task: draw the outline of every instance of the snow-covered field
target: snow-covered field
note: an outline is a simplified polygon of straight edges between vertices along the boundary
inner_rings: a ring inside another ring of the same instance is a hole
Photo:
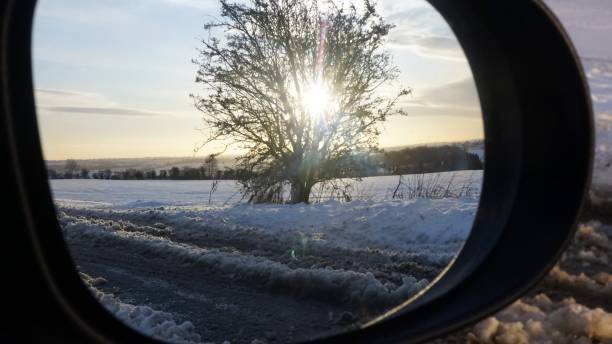
[[[218,205],[232,205],[238,203],[246,203],[240,193],[240,185],[234,181],[221,180],[215,192],[211,194],[212,181],[207,180],[189,181],[154,180],[143,180],[139,181],[131,180],[56,179],[50,181],[55,200],[73,203],[83,202],[82,206],[89,202],[96,207],[132,208],[137,207],[149,207],[195,205],[199,206]],[[482,171],[460,171],[456,172],[438,173],[414,176],[402,176],[403,182],[409,184],[413,177],[423,177],[426,182],[435,182],[445,189],[449,183],[452,189],[458,192],[463,188],[470,188],[473,196],[477,197],[481,189]],[[353,181],[352,192],[354,199],[365,199],[377,201],[389,200],[398,183],[399,176],[364,177],[361,181]],[[316,200],[322,197],[326,200],[329,195],[328,191],[315,186],[311,199]]]
[[[193,341],[197,334],[203,341],[249,343],[254,339],[287,342],[335,331],[365,320],[413,295],[428,285],[458,252],[469,233],[477,208],[482,171],[463,171],[424,176],[426,181],[435,180],[441,187],[455,190],[462,197],[440,198],[391,199],[400,178],[396,176],[366,178],[353,186],[354,201],[348,202],[325,198],[326,190],[314,191],[320,202],[307,205],[269,204],[253,205],[242,201],[238,187],[233,181],[223,181],[211,196],[209,181],[141,181],[55,180],[51,182],[59,219],[79,270],[93,278],[102,278],[108,282],[96,287],[114,306],[114,313],[123,315],[124,322],[135,312],[136,328],[151,315],[164,320],[146,328],[146,333],[169,339],[168,334],[175,335],[174,341]],[[414,177],[405,176],[402,188],[414,187]],[[139,307],[147,307],[144,320]]]

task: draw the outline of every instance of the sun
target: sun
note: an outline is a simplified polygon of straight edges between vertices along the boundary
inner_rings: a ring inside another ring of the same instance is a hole
[[[312,118],[319,118],[328,117],[329,115],[337,110],[337,103],[331,92],[329,90],[323,83],[316,83],[309,86],[305,91],[303,97],[303,107],[305,112]]]

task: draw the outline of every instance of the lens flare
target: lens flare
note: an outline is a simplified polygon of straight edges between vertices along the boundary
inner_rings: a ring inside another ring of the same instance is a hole
[[[302,102],[303,111],[311,117],[311,118],[316,119],[330,120],[333,115],[337,113],[339,109],[338,100],[330,90],[323,83],[316,83],[306,88],[306,89],[303,95]]]

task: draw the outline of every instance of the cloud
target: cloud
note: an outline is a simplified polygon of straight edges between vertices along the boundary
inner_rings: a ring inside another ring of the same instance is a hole
[[[465,79],[453,82],[440,86],[424,90],[421,92],[415,89],[414,98],[406,102],[406,106],[412,107],[431,108],[440,108],[460,110],[460,112],[470,112],[468,113],[480,112],[480,103],[473,78],[467,78]]]
[[[65,90],[51,89],[38,88],[37,90],[36,88],[36,92],[40,94],[45,94],[57,96],[81,96],[86,95],[86,93],[74,91]]]
[[[381,13],[388,22],[395,25],[395,28],[390,31],[389,38],[389,47],[396,49],[409,49],[418,55],[435,58],[465,61],[465,55],[454,34],[442,16],[430,5],[426,1],[418,0],[407,4],[395,2],[383,2],[380,9]]]
[[[146,110],[126,108],[114,107],[91,107],[69,106],[53,106],[44,108],[46,110],[52,112],[59,113],[82,114],[104,115],[127,116],[164,116],[169,115],[166,113]]]
[[[544,2],[548,5],[559,18],[565,26],[571,29],[583,29],[597,31],[608,31],[612,30],[612,3],[608,0],[584,0],[580,1],[574,0],[545,0]]]
[[[392,33],[389,43],[391,48],[402,49],[409,49],[419,55],[428,57],[464,61],[466,60],[464,53],[457,40],[454,38],[439,36],[416,36],[408,31]]]
[[[220,4],[218,0],[161,0],[161,2],[172,5],[192,8],[204,10],[215,10],[220,8]]]
[[[81,25],[99,25],[108,26],[119,23],[128,23],[131,18],[131,14],[129,10],[129,2],[113,1],[101,2],[70,0],[38,0],[36,8],[36,12],[35,21],[46,20],[50,20],[57,23],[77,23]],[[95,13],[95,15],[90,14]]]
[[[424,0],[414,0],[412,1],[380,1],[379,8],[382,15],[391,23],[395,24],[396,28],[390,31],[389,38],[390,47],[396,49],[409,49],[421,56],[454,60],[466,60],[463,51],[450,27],[436,10]],[[612,0],[543,0],[558,18],[569,33],[581,56],[588,57],[608,58],[612,56]]]
[[[39,108],[44,108],[56,106],[74,106],[97,107],[113,107],[118,105],[103,95],[98,93],[73,90],[46,88],[37,88],[35,91],[35,95],[36,103]]]
[[[608,0],[545,0],[545,2],[559,19],[561,23],[568,32],[570,37],[577,48],[579,54],[584,57],[608,58],[612,57],[612,1]]]
[[[131,116],[169,116],[169,113],[132,107],[127,107],[111,100],[104,95],[98,93],[84,92],[75,90],[53,89],[40,88],[35,91],[37,108],[42,113],[67,114],[94,115]]]

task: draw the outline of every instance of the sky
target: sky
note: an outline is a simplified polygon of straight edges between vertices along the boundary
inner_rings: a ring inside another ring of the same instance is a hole
[[[193,149],[203,142],[202,114],[195,109],[189,93],[202,94],[203,90],[194,81],[197,67],[190,61],[196,57],[200,39],[206,34],[202,26],[212,18],[218,17],[218,0],[147,0],[113,1],[40,0],[37,8],[33,33],[33,63],[39,123],[46,158],[50,160],[73,158],[114,158],[194,155]],[[457,141],[482,138],[482,123],[478,99],[468,64],[454,36],[442,18],[425,1],[415,0],[400,6],[393,0],[381,0],[378,9],[388,21],[396,25],[390,36],[387,47],[401,71],[399,84],[412,88],[415,94],[402,105],[409,113],[408,117],[392,118],[385,124],[380,138],[381,148],[432,142]],[[203,155],[222,148],[214,143],[196,154]]]
[[[189,93],[203,94],[202,86],[194,82],[197,67],[190,61],[196,57],[200,39],[205,36],[204,24],[219,15],[219,0],[106,0],[92,1],[70,0],[39,0],[33,32],[33,57],[35,90],[40,128],[45,156],[49,160],[76,159],[191,156],[205,138],[202,132],[202,114],[195,109]],[[381,148],[437,142],[463,141],[483,138],[481,111],[470,68],[456,39],[448,26],[438,13],[423,0],[405,1],[379,0],[379,10],[388,22],[395,24],[386,47],[401,71],[399,85],[410,87],[415,93],[401,104],[409,116],[391,118],[384,125],[380,141]],[[581,5],[561,6],[576,26],[597,24],[572,15]],[[221,145],[213,143],[196,154],[201,156],[220,150]],[[573,4],[579,0],[556,0],[553,2]],[[588,0],[606,5],[607,0]],[[594,54],[606,49],[598,46]]]
[[[597,59],[608,60],[612,59],[612,0],[546,0],[544,1],[558,18],[565,29],[568,33],[581,58],[586,59]]]

